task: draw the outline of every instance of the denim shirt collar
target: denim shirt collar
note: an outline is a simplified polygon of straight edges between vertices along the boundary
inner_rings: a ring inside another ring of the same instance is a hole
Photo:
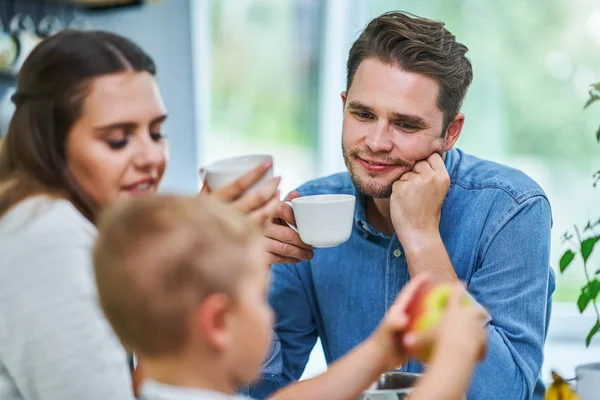
[[[368,223],[366,212],[366,205],[367,197],[355,187],[353,187],[354,193],[356,197],[356,203],[354,217],[354,224],[358,230],[369,235],[390,240],[392,237],[381,232]],[[451,186],[455,179],[458,164],[460,160],[460,155],[457,150],[453,148],[446,153],[445,161],[445,165],[451,180]]]

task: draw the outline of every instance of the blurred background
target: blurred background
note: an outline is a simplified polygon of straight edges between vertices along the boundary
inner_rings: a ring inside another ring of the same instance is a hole
[[[565,231],[600,216],[599,192],[592,187],[592,174],[600,165],[600,148],[594,138],[600,118],[597,106],[583,111],[590,84],[600,80],[600,3],[596,0],[418,0],[189,0],[135,1],[132,7],[110,7],[92,11],[76,7],[51,7],[34,0],[0,1],[4,26],[15,12],[29,13],[36,22],[48,12],[56,12],[66,25],[73,20],[84,21],[86,26],[114,31],[133,39],[154,57],[159,69],[158,78],[170,115],[165,129],[170,141],[170,165],[162,190],[193,194],[199,187],[197,168],[219,158],[253,152],[274,154],[276,174],[283,175],[282,192],[288,192],[309,179],[344,170],[340,147],[342,110],[340,93],[345,87],[345,63],[350,45],[370,19],[384,12],[397,9],[440,20],[470,49],[468,53],[474,68],[474,80],[463,107],[467,122],[457,146],[475,155],[522,169],[545,188],[554,211],[552,265],[556,270],[560,256],[566,248],[560,239]],[[600,345],[598,336],[586,350],[584,340],[595,319],[590,312],[580,316],[575,303],[584,284],[583,269],[580,264],[557,276],[554,311],[546,348],[544,379],[550,379],[550,367],[571,378],[576,364],[598,360]],[[9,74],[0,75],[0,122],[4,128],[12,111],[8,99],[15,81]],[[317,344],[304,376],[311,376],[325,369],[324,355]],[[590,260],[593,272],[600,267],[598,251]]]

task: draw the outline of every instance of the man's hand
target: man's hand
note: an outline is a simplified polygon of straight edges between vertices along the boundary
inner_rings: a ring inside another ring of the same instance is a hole
[[[309,260],[313,258],[314,254],[314,248],[301,240],[297,232],[288,226],[288,224],[295,226],[296,224],[295,218],[291,207],[284,202],[280,202],[273,219],[267,223],[264,235],[265,241],[265,248],[268,253],[269,264],[283,263],[286,264],[294,264],[304,260]],[[292,192],[286,197],[285,202],[301,196],[296,192]]]
[[[434,153],[426,160],[417,162],[411,171],[407,172],[397,181],[393,185],[392,193],[390,201],[390,209],[392,222],[399,240],[405,249],[417,248],[428,242],[433,238],[439,237],[439,225],[442,205],[448,191],[450,183],[450,179],[443,160],[439,154]]]

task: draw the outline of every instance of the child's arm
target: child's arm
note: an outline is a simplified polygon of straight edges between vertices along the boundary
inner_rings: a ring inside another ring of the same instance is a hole
[[[485,350],[487,334],[484,325],[487,315],[482,309],[474,307],[465,308],[460,305],[461,299],[464,295],[464,290],[458,286],[449,301],[448,307],[438,329],[433,332],[435,345],[435,352],[432,360],[426,372],[420,380],[411,396],[411,400],[462,400],[467,390],[473,370],[478,361],[482,359],[485,354]],[[417,347],[421,345],[415,341],[423,342],[432,341],[425,337],[415,338],[406,337],[407,342],[414,341],[410,347]]]
[[[378,379],[381,374],[395,368],[405,362],[407,358],[404,348],[399,342],[399,338],[408,320],[405,309],[415,293],[428,282],[428,276],[423,274],[410,280],[386,315],[382,323],[378,328],[368,339],[330,367],[327,372],[315,378],[293,384],[279,391],[272,396],[273,400],[321,399],[332,400],[356,399],[367,388]]]

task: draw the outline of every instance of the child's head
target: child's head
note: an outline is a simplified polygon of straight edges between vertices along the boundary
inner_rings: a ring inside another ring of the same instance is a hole
[[[170,359],[197,357],[198,362],[212,362],[223,368],[234,385],[246,384],[256,377],[267,350],[273,314],[266,301],[268,267],[258,230],[232,208],[208,197],[188,198],[169,196],[152,196],[147,198],[124,202],[108,212],[99,222],[99,235],[93,254],[95,271],[100,303],[108,319],[125,347],[147,360]]]

